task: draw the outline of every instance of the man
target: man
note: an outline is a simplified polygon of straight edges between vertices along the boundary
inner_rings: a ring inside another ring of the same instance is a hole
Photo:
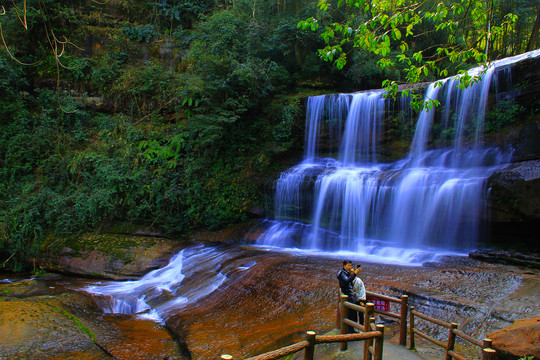
[[[347,301],[351,303],[357,303],[357,298],[354,292],[354,281],[356,277],[356,274],[360,272],[362,268],[358,267],[356,270],[352,270],[352,262],[349,260],[343,260],[343,268],[338,272],[337,277],[339,282],[340,288],[342,293],[347,296]],[[357,322],[357,311],[348,308],[348,319]],[[349,333],[354,333],[354,328],[349,325],[348,328]]]

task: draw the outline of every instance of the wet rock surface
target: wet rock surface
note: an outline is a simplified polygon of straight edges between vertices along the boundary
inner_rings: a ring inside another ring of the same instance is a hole
[[[305,257],[288,255],[263,255],[246,277],[242,277],[228,287],[190,307],[170,319],[167,323],[174,331],[182,334],[195,359],[208,359],[223,353],[232,354],[235,358],[255,355],[305,339],[305,331],[313,330],[321,334],[335,327],[337,296],[335,275],[342,259]],[[537,296],[540,284],[538,272],[528,272],[515,267],[482,263],[468,259],[458,267],[411,267],[377,264],[365,264],[362,276],[368,290],[392,296],[409,295],[409,301],[418,311],[447,322],[457,322],[461,330],[478,339],[482,339],[495,329],[504,328],[517,319],[539,312],[540,301]],[[447,336],[447,330],[418,321],[418,329],[444,341]],[[473,358],[480,353],[466,348]]]
[[[497,249],[481,249],[469,253],[469,257],[491,263],[498,263],[516,265],[540,269],[540,254],[534,252],[526,253],[517,251]]]
[[[167,264],[170,257],[182,247],[182,243],[168,239],[150,236],[142,236],[114,234],[91,235],[87,234],[67,242],[63,241],[53,242],[46,247],[38,261],[39,267],[47,271],[51,271],[74,275],[121,280],[138,278],[153,269],[159,268]]]
[[[77,290],[98,280],[69,278],[57,275],[39,279],[0,284],[0,340],[0,358],[56,359],[70,357],[104,359],[113,357],[117,359],[160,359],[164,357],[183,359],[210,359],[226,353],[238,358],[259,354],[304,339],[307,330],[325,333],[333,329],[336,323],[337,287],[336,274],[343,258],[267,251],[256,248],[223,244],[207,244],[227,253],[219,268],[208,266],[212,259],[201,262],[200,273],[185,278],[184,286],[193,287],[209,278],[201,275],[216,272],[227,272],[228,279],[215,291],[177,309],[165,320],[166,326],[131,315],[103,314],[89,294]],[[509,265],[485,263],[471,258],[449,256],[438,262],[416,267],[369,263],[360,259],[352,259],[364,264],[361,276],[368,290],[391,296],[409,295],[409,303],[420,312],[447,322],[457,322],[461,330],[477,339],[482,339],[495,331],[510,326],[516,320],[540,316],[540,274],[539,270]],[[417,321],[418,329],[440,340],[446,340],[448,330]],[[390,318],[384,322],[389,329],[396,327]],[[479,355],[478,351],[470,350],[472,360]],[[428,346],[424,351],[433,351]]]
[[[177,342],[165,327],[149,320],[139,319],[135,316],[105,315],[97,308],[93,299],[85,294],[67,289],[60,285],[67,279],[56,276],[36,279],[0,283],[0,359],[88,359],[189,359],[189,352]]]

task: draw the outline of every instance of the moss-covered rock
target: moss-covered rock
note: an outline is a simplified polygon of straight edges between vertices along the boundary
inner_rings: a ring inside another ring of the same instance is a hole
[[[107,234],[93,235],[88,234],[66,239],[49,239],[42,247],[42,256],[38,261],[39,267],[45,270],[91,277],[113,279],[117,280],[138,278],[151,270],[164,266],[175,252],[181,247],[182,243],[173,240],[157,237],[114,234]]]
[[[49,359],[164,359],[188,359],[189,355],[164,327],[149,320],[138,319],[134,316],[120,315],[105,315],[96,306],[92,299],[81,292],[55,292],[50,290],[48,295],[25,296],[45,283],[34,279],[5,284],[0,284],[0,325],[0,359],[44,360]]]

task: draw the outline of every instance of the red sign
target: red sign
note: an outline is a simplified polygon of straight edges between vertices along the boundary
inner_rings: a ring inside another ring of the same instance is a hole
[[[367,298],[367,302],[369,302],[373,303],[376,310],[388,311],[390,310],[389,303],[387,300],[371,298]]]

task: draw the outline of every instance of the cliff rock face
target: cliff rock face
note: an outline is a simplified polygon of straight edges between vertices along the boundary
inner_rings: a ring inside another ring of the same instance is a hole
[[[532,160],[514,164],[508,168],[498,172],[491,176],[489,180],[491,191],[491,207],[492,221],[497,222],[526,222],[540,219],[540,160]]]

